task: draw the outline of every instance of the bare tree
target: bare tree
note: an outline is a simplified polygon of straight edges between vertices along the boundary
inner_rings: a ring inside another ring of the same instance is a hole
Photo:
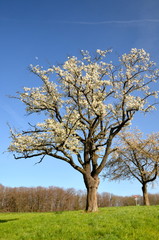
[[[45,188],[43,187],[30,187],[32,188],[24,187],[19,187],[13,188],[0,185],[0,212],[50,212],[55,211],[78,210],[84,210],[86,201],[86,195],[85,191],[77,191],[73,189],[65,189],[54,187]],[[119,196],[104,192],[99,194],[98,195],[98,205],[101,207],[124,206],[131,206],[136,204],[133,196]],[[159,194],[149,194],[150,201],[152,205],[159,205]],[[142,198],[143,197],[139,196],[138,201],[139,204],[142,204]]]
[[[153,182],[157,178],[159,171],[159,133],[155,133],[151,134],[145,139],[143,138],[142,134],[138,129],[133,132],[127,132],[120,134],[120,140],[119,145],[116,151],[112,155],[111,159],[107,162],[106,167],[106,172],[104,175],[112,180],[123,179],[121,180],[130,179],[136,179],[142,184],[143,200],[143,205],[150,205],[147,189],[147,184]]]
[[[97,50],[94,58],[86,51],[82,51],[82,59],[79,60],[75,57],[69,57],[62,66],[55,66],[51,67],[46,70],[39,66],[31,66],[31,71],[41,79],[43,84],[41,87],[33,88],[26,88],[16,97],[26,105],[26,110],[29,114],[36,113],[43,113],[46,119],[43,123],[38,123],[34,126],[30,124],[30,129],[26,131],[18,132],[11,130],[12,141],[8,151],[17,153],[15,159],[25,158],[40,157],[40,163],[46,155],[66,162],[82,174],[87,191],[87,198],[86,211],[97,211],[97,191],[100,180],[99,175],[105,166],[108,156],[112,150],[111,149],[112,142],[116,135],[126,126],[130,123],[134,115],[138,111],[148,112],[154,108],[153,104],[149,105],[147,100],[151,97],[157,97],[157,91],[150,90],[150,84],[155,82],[158,79],[159,71],[155,69],[154,62],[150,61],[149,54],[142,49],[132,49],[129,54],[123,54],[119,59],[119,67],[115,66],[112,62],[107,62],[103,60],[111,50]],[[53,80],[50,79],[53,74]]]

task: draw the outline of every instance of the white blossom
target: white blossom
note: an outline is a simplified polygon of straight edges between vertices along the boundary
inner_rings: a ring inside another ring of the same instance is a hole
[[[106,146],[106,140],[112,128],[116,129],[121,124],[125,126],[130,124],[136,111],[150,111],[155,108],[153,104],[149,104],[148,98],[158,97],[158,91],[151,91],[150,83],[158,80],[159,73],[159,69],[154,69],[155,63],[150,60],[150,56],[145,50],[133,48],[128,54],[123,54],[119,59],[120,67],[116,68],[115,64],[103,60],[111,50],[103,50],[97,49],[96,53],[98,57],[92,57],[88,51],[82,51],[82,60],[74,56],[68,58],[62,66],[53,66],[46,69],[38,65],[30,66],[32,72],[36,74],[42,81],[42,86],[34,88],[24,87],[23,92],[19,94],[19,98],[26,106],[27,113],[44,113],[46,117],[45,121],[41,123],[37,123],[34,127],[34,131],[27,131],[23,133],[12,134],[13,140],[10,147],[10,151],[16,151],[20,153],[25,153],[45,150],[49,152],[63,151],[68,154],[84,151],[84,142],[87,138],[92,125],[96,126],[92,135],[92,139],[95,143],[94,147]]]

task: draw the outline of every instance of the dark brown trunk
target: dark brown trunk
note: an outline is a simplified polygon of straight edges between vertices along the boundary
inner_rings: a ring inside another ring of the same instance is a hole
[[[84,181],[86,186],[87,191],[86,206],[86,211],[89,212],[94,212],[98,211],[97,195],[97,191],[99,183],[99,178],[97,177],[93,177],[89,175],[85,175],[84,177]]]
[[[143,205],[149,206],[150,204],[147,190],[147,185],[145,182],[142,186],[143,198]]]

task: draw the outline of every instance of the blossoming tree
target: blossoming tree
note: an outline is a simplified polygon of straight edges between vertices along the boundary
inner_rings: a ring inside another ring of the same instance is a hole
[[[130,179],[139,181],[142,186],[143,198],[143,205],[150,205],[147,189],[148,183],[155,181],[159,173],[159,157],[158,159],[159,151],[159,133],[153,133],[148,135],[147,138],[143,138],[143,134],[138,130],[136,130],[132,132],[124,132],[121,134],[117,144],[118,146],[116,151],[112,153],[112,155],[106,165],[106,169],[105,176],[113,180],[121,180]]]
[[[142,49],[132,49],[129,54],[122,55],[119,59],[119,67],[115,66],[112,62],[106,62],[106,57],[110,50],[103,51],[97,49],[95,57],[91,56],[88,51],[81,51],[82,55],[81,60],[74,57],[69,57],[62,66],[54,66],[50,67],[46,70],[39,66],[31,66],[31,71],[39,77],[42,81],[42,86],[35,88],[26,88],[16,97],[26,105],[26,111],[29,113],[41,113],[46,117],[45,121],[32,126],[26,131],[18,132],[11,130],[12,141],[9,147],[9,151],[16,153],[15,158],[30,158],[40,156],[40,161],[42,161],[46,155],[66,162],[82,174],[87,191],[87,198],[86,211],[97,211],[97,191],[100,180],[99,175],[105,166],[108,156],[113,150],[111,147],[114,137],[126,126],[130,123],[134,115],[138,111],[148,112],[154,108],[153,102],[148,103],[149,97],[157,97],[157,92],[150,89],[150,84],[158,80],[159,72],[155,67],[155,63],[150,60],[149,54]]]

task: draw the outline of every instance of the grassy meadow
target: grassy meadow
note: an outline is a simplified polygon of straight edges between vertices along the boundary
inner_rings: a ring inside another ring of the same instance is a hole
[[[0,213],[0,240],[90,240],[159,240],[159,206],[152,206],[148,207],[142,206],[134,206],[132,207],[115,207],[99,209],[99,212],[95,213],[86,213],[83,211],[68,211],[64,212],[42,213]]]

